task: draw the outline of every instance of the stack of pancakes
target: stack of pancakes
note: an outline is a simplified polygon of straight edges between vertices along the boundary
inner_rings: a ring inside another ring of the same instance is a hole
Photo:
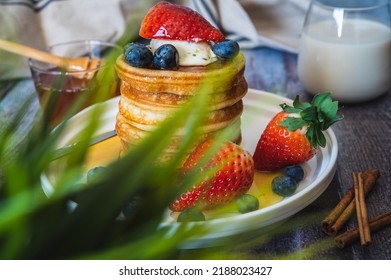
[[[116,130],[121,142],[122,151],[126,151],[130,147],[138,143],[167,118],[173,115],[177,109],[185,103],[193,96],[199,92],[202,85],[207,82],[206,90],[210,97],[207,120],[201,129],[202,133],[200,140],[219,132],[226,128],[233,128],[235,132],[229,140],[238,143],[241,137],[240,130],[240,119],[243,109],[242,99],[246,93],[248,87],[244,76],[245,58],[241,52],[232,61],[218,61],[207,66],[181,66],[176,70],[163,70],[147,68],[137,68],[128,64],[122,55],[118,58],[116,64],[116,70],[121,81],[119,109],[116,119]],[[179,129],[172,142],[160,160],[169,160],[175,152],[183,132]],[[202,92],[205,93],[205,85]]]

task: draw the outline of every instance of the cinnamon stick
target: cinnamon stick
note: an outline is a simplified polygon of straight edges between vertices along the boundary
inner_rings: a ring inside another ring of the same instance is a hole
[[[330,213],[321,223],[321,227],[324,232],[329,235],[333,236],[337,234],[339,230],[343,227],[353,214],[355,210],[356,204],[354,196],[354,187],[350,188],[337,205]],[[380,174],[379,169],[370,169],[362,173],[363,185],[364,191],[364,195],[367,195],[371,191],[374,186],[376,181]]]
[[[370,230],[372,233],[378,231],[387,226],[391,225],[391,210],[390,210],[369,220],[369,226]],[[359,239],[359,231],[357,227],[343,233],[334,238],[337,247],[339,248],[343,248],[350,244]]]
[[[371,243],[371,239],[369,226],[366,206],[364,193],[362,173],[353,173],[354,187],[355,196],[356,204],[356,212],[359,230],[360,240],[362,246],[366,246]]]
[[[332,227],[337,220],[347,208],[351,202],[354,198],[354,191],[351,187],[341,199],[340,201],[333,210],[321,223],[321,227],[324,232],[330,235],[336,234]]]

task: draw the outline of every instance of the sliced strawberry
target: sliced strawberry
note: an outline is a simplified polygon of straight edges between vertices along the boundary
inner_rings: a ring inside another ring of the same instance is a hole
[[[211,176],[180,195],[177,198],[170,206],[170,210],[179,211],[197,206],[201,209],[212,209],[226,204],[232,201],[238,196],[247,192],[253,182],[254,170],[253,160],[250,154],[239,146],[231,142],[224,142],[216,154],[206,164],[201,167],[197,166],[209,150],[212,145],[216,143],[210,139],[199,144],[183,165],[183,172],[187,174],[197,168],[202,173],[213,171]]]
[[[206,41],[219,42],[225,39],[223,34],[213,26],[197,12],[189,8],[183,6],[177,5],[162,1],[152,7],[142,21],[139,35],[146,39],[164,39],[188,41],[193,42]]]
[[[338,102],[331,100],[329,93],[323,93],[314,97],[312,104],[300,101],[297,95],[292,107],[285,104],[281,104],[283,111],[278,113],[268,124],[261,136],[256,147],[253,157],[256,170],[263,171],[274,171],[290,165],[301,164],[311,159],[315,155],[317,146],[325,147],[326,141],[322,131],[328,128],[337,121],[343,119],[336,116],[338,109]]]

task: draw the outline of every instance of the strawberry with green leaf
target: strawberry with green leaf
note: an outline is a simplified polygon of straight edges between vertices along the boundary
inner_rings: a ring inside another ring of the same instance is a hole
[[[228,141],[222,143],[218,150],[208,161],[203,164],[205,158],[216,143],[213,139],[209,139],[201,142],[189,156],[183,166],[183,173],[196,175],[206,177],[189,189],[180,194],[169,207],[172,211],[182,211],[189,208],[197,207],[199,210],[210,209],[225,205],[233,201],[234,199],[248,191],[252,184],[254,175],[254,164],[250,153],[246,151],[240,146]]]
[[[337,113],[339,109],[338,102],[332,100],[329,93],[322,93],[317,95],[313,98],[312,103],[301,102],[297,95],[291,107],[285,103],[280,105],[283,110],[275,115],[268,124],[261,136],[256,147],[253,157],[256,170],[263,171],[275,171],[290,165],[301,164],[311,159],[315,154],[318,147],[325,147],[326,143],[326,139],[322,131],[327,129],[336,122],[342,119],[342,117],[337,117]]]

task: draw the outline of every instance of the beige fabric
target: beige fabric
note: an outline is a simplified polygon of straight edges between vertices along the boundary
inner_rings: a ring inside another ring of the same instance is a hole
[[[158,0],[44,0],[40,1],[22,0],[0,0],[0,37],[22,43],[37,48],[44,49],[50,45],[73,40],[94,39],[113,41],[117,41],[125,34],[137,34],[140,22],[147,10],[155,4]],[[246,39],[239,42],[243,49],[262,46],[268,46],[297,53],[299,36],[304,19],[305,13],[310,0],[174,0],[199,11],[206,19],[211,20],[210,12],[218,22],[214,24],[229,32],[232,39],[244,37]],[[0,79],[5,79],[30,76],[25,58],[0,51]]]
[[[116,42],[126,33],[137,34],[139,28],[137,24],[149,8],[153,5],[155,1],[121,0],[65,0],[59,1],[47,0],[40,1],[14,0],[0,1],[0,38],[6,39],[40,49],[44,49],[51,45],[69,41],[92,39]],[[5,52],[0,50],[0,79],[5,79],[22,77],[30,75],[25,58]]]
[[[244,0],[239,1],[248,15],[256,30],[260,41],[263,38],[270,40],[270,46],[278,45],[281,48],[293,52],[297,52],[301,30],[304,22],[306,10],[307,10],[310,2],[309,0]]]
[[[222,27],[229,35],[233,39],[238,41],[242,48],[250,48],[264,46],[276,48],[295,53],[298,51],[298,43],[306,12],[309,6],[310,0],[205,0],[201,1],[197,0],[182,0],[182,3],[196,10],[217,27]]]

